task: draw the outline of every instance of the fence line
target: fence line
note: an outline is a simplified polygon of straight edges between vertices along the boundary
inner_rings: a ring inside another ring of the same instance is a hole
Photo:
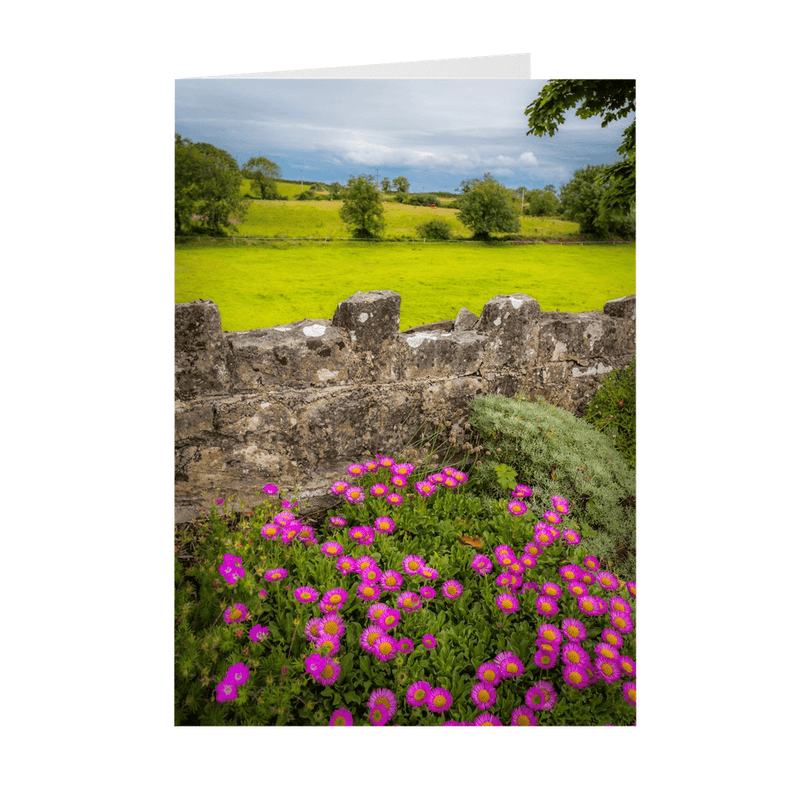
[[[222,237],[202,237],[185,235],[175,236],[175,241],[198,241],[202,239],[210,239],[216,242],[229,242],[236,244],[238,239],[241,242],[286,242],[301,241],[338,242],[381,244],[427,243],[434,244],[485,244],[486,241],[463,239],[410,239],[394,240],[372,239],[357,239],[346,237],[244,237],[240,236]],[[581,245],[631,244],[636,242],[624,240],[590,241],[560,240],[537,239],[533,240],[501,240],[491,239],[491,243],[504,244],[535,245],[540,244]]]

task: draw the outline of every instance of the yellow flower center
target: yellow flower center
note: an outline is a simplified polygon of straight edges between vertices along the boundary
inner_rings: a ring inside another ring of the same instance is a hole
[[[372,645],[379,636],[382,635],[379,631],[375,631],[368,634],[367,639],[369,645]]]
[[[438,709],[444,706],[446,702],[446,698],[442,695],[438,695],[433,699],[433,703]]]
[[[328,664],[323,668],[321,675],[326,679],[332,678],[333,672],[332,665]]]
[[[580,657],[578,653],[570,650],[571,651],[567,651],[566,657],[571,663],[576,664],[580,662]]]
[[[335,719],[334,724],[336,726],[343,726],[345,725],[345,721],[343,716],[339,716]]]
[[[502,604],[503,608],[510,609],[514,606],[512,602],[509,598],[505,598],[504,600],[503,598]]]
[[[541,605],[542,610],[545,611],[550,611],[552,608],[551,604],[547,602],[543,602]]]
[[[513,663],[508,663],[506,666],[506,671],[512,674],[516,674],[518,670],[518,666],[514,663],[512,662]]]
[[[484,703],[488,702],[490,698],[490,694],[485,689],[481,689],[478,693],[478,698],[479,702]]]
[[[425,690],[421,689],[419,689],[415,691],[413,696],[416,701],[422,701],[424,698],[426,694]]]
[[[374,588],[370,586],[365,586],[363,590],[363,594],[366,596],[372,596],[374,593]]]
[[[616,626],[621,629],[625,627],[626,625],[624,618],[620,617],[616,617],[614,621],[615,626]]]
[[[577,637],[579,634],[579,630],[576,626],[572,625],[567,627],[567,632],[570,637]]]
[[[613,672],[613,666],[608,663],[604,663],[601,665],[601,669],[605,675],[610,676]]]
[[[581,683],[583,680],[581,673],[577,671],[571,671],[569,674],[569,678],[572,683],[577,684]]]
[[[626,673],[631,674],[633,670],[632,671],[632,666],[630,663],[626,662],[622,662],[622,665],[621,663],[622,668]]]
[[[530,726],[530,718],[525,714],[520,714],[517,718],[517,726]]]
[[[630,689],[628,692],[628,697],[635,702],[636,700],[636,689]]]
[[[325,623],[324,628],[324,632],[327,634],[333,635],[337,633],[339,629],[339,626],[337,622],[333,620],[330,620]]]
[[[488,681],[494,681],[496,677],[495,670],[487,669],[483,675],[484,679]]]
[[[235,621],[239,619],[242,615],[242,611],[238,609],[234,609],[229,615],[229,619]]]
[[[332,604],[337,604],[342,601],[341,600],[341,595],[337,594],[335,594],[330,596],[329,601]]]
[[[391,644],[387,642],[382,642],[378,647],[381,654],[386,655],[391,653],[392,649]]]

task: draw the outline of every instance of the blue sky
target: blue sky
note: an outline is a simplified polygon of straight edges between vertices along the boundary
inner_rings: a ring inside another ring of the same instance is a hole
[[[578,167],[616,162],[622,133],[633,117],[602,128],[598,117],[581,121],[571,111],[554,137],[526,135],[528,125],[524,111],[546,81],[506,79],[184,79],[175,81],[175,131],[192,140],[208,142],[230,153],[240,164],[253,156],[265,156],[279,164],[284,178],[346,183],[348,176],[366,173],[392,179],[401,175],[409,180],[412,191],[456,191],[463,180],[482,177],[487,171],[509,188],[524,186],[530,189],[567,183]]]

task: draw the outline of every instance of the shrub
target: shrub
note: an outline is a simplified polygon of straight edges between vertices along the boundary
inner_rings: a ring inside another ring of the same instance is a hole
[[[459,200],[457,217],[460,222],[473,231],[473,238],[480,240],[488,239],[491,232],[514,233],[520,231],[519,211],[514,193],[500,184],[487,172],[483,179],[463,182],[464,194]]]
[[[582,564],[588,553],[583,544],[569,544],[566,526],[560,539],[540,543],[534,514],[509,503],[511,492],[500,501],[487,503],[469,493],[468,475],[449,468],[427,476],[410,464],[380,458],[349,466],[347,477],[330,488],[341,500],[314,529],[290,511],[287,516],[276,496],[248,516],[223,516],[214,511],[195,532],[177,536],[175,610],[175,725],[239,725],[332,724],[339,716],[344,724],[407,725],[476,724],[489,713],[501,724],[579,725],[630,724],[635,720],[635,586],[602,586],[603,576],[592,562],[580,574],[595,575],[591,596],[607,595],[605,612],[582,611],[561,568],[566,563]],[[567,618],[577,618],[585,630],[582,645],[590,659],[595,681],[581,689],[569,685],[556,650],[548,665],[543,660],[548,640]],[[617,658],[604,667],[595,647],[614,625],[621,643]],[[515,581],[501,545],[512,547],[525,574],[516,592],[507,587]],[[479,707],[472,688],[501,676],[506,678],[487,691],[489,708]],[[322,602],[330,603],[329,637],[321,638]],[[411,687],[424,688],[425,703],[408,696]],[[550,704],[536,687],[542,681],[550,682]],[[551,592],[562,595],[551,609],[541,607]],[[612,596],[625,612],[621,618],[612,617]],[[392,712],[375,711],[382,694]],[[441,709],[432,704],[432,691],[444,699]],[[484,556],[490,571],[476,565],[477,555]],[[376,602],[361,597],[381,591]],[[490,667],[496,675],[479,678]]]
[[[634,359],[628,366],[621,370],[611,372],[604,379],[596,393],[587,406],[585,418],[595,429],[610,436],[616,449],[620,452],[628,465],[635,471],[636,465],[636,375]]]
[[[483,447],[490,453],[490,460],[484,460],[478,474],[482,490],[497,497],[503,496],[504,489],[498,483],[494,467],[504,464],[513,469],[518,481],[532,486],[534,506],[543,508],[552,494],[571,498],[572,519],[579,525],[580,533],[596,555],[622,578],[635,580],[635,475],[608,437],[594,429],[588,422],[539,398],[531,403],[494,395],[475,399],[471,404],[470,424],[481,437]]]
[[[446,220],[442,219],[431,219],[417,226],[416,231],[420,238],[436,240],[446,240],[450,238],[452,230],[450,223]]]

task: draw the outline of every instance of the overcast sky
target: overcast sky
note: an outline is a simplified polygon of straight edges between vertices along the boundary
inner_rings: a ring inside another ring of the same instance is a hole
[[[571,111],[554,137],[527,135],[526,107],[536,96],[546,80],[486,79],[188,79],[176,81],[176,132],[191,140],[211,143],[229,153],[241,164],[253,156],[265,156],[280,165],[283,178],[345,184],[349,176],[364,173],[392,179],[401,175],[410,181],[412,191],[456,191],[463,180],[482,177],[487,171],[509,188],[524,186],[530,189],[566,183],[578,167],[616,162],[622,133],[633,117],[602,128],[598,117],[581,121]]]

